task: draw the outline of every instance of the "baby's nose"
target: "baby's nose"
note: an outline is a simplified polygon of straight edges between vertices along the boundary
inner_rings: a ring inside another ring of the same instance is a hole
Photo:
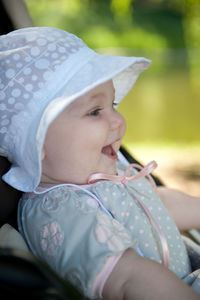
[[[125,119],[124,118],[119,112],[115,111],[114,110],[113,115],[111,119],[111,129],[113,130],[117,129],[121,127],[125,127],[126,125]]]

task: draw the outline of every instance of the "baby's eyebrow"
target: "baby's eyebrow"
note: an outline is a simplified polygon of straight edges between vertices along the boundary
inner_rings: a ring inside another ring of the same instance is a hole
[[[99,98],[106,95],[105,94],[104,92],[99,92],[97,93],[96,93],[92,95],[91,96],[89,100],[91,99],[98,98]]]

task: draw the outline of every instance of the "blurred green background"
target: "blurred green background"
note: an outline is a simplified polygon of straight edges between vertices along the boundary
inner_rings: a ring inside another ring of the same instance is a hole
[[[29,11],[36,26],[53,26],[61,28],[76,34],[83,39],[91,47],[102,53],[144,56],[152,60],[152,64],[148,71],[143,73],[129,94],[119,107],[119,109],[127,119],[128,127],[125,139],[125,144],[139,143],[177,145],[200,144],[200,119],[199,115],[200,109],[200,0],[194,0],[39,0],[26,0]]]

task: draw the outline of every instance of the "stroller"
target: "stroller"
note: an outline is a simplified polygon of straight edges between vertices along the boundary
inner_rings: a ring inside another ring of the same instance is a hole
[[[0,294],[1,299],[9,299],[14,296],[18,296],[22,299],[37,299],[52,300],[50,299],[82,300],[86,299],[67,281],[61,278],[45,263],[36,258],[28,249],[23,239],[17,230],[17,207],[18,201],[22,193],[16,190],[15,190],[2,181],[0,181],[0,192],[1,196],[0,209]],[[195,249],[199,247],[200,243],[200,231],[195,229],[182,234],[190,257],[192,269],[195,269],[197,264],[200,266],[200,257]],[[140,163],[134,159],[124,147],[120,147],[119,157],[120,161],[125,164],[130,163]],[[10,163],[4,158],[0,156],[0,170],[2,176],[9,168]],[[158,186],[163,184],[159,178],[153,176],[155,182]]]

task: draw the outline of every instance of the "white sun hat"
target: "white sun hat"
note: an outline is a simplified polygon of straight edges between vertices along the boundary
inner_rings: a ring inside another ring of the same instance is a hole
[[[30,28],[20,29],[0,37],[0,155],[7,157],[11,164],[11,168],[3,177],[5,182],[17,189],[26,192],[31,192],[37,187],[40,181],[41,173],[41,152],[46,132],[49,125],[66,106],[80,96],[97,86],[113,78],[113,80],[116,96],[115,102],[119,103],[128,92],[141,72],[145,70],[150,65],[150,61],[144,58],[114,56],[98,54],[92,50],[80,39],[74,35],[65,31],[56,28],[42,27],[34,27]]]

